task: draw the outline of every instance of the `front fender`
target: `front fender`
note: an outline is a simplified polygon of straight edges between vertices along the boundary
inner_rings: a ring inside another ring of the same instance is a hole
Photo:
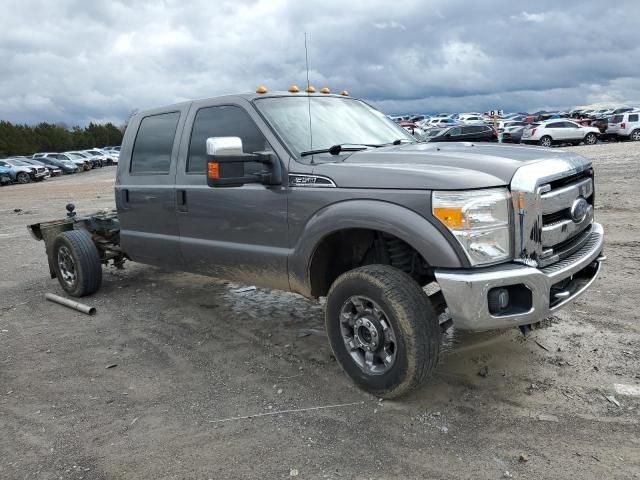
[[[455,242],[450,239],[427,219],[412,210],[397,204],[375,200],[347,200],[327,206],[315,213],[308,221],[289,258],[289,282],[292,290],[306,296],[310,296],[311,286],[309,275],[310,263],[314,253],[324,238],[340,230],[351,229],[369,229],[391,234],[401,239],[418,251],[430,266],[436,268],[463,268],[469,267],[463,255],[454,248]]]

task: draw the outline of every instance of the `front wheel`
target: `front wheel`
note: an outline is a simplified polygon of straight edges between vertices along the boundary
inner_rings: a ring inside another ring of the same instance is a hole
[[[94,293],[100,288],[102,280],[102,273],[100,255],[89,233],[83,230],[72,230],[63,232],[56,237],[53,244],[52,257],[56,276],[62,288],[71,296],[80,297]]]
[[[344,273],[333,284],[327,297],[325,320],[327,333],[335,358],[344,370],[360,388],[379,397],[392,398],[405,394],[416,388],[434,369],[438,359],[441,340],[441,332],[437,316],[427,296],[418,284],[405,273],[386,265],[368,265]]]
[[[589,133],[584,137],[584,141],[585,145],[593,145],[597,143],[597,135],[594,133]]]
[[[31,178],[29,174],[25,172],[20,172],[16,175],[16,179],[18,183],[23,184],[29,183],[31,182]]]
[[[552,145],[552,138],[549,136],[544,136],[539,140],[539,144],[544,147],[551,147]]]

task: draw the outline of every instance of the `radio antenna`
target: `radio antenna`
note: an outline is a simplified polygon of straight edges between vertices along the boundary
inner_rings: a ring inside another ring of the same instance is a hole
[[[306,90],[308,101],[309,126],[310,142],[310,150],[313,150],[312,124],[311,113],[311,102],[310,95],[309,66],[308,56],[307,39],[307,32],[304,32],[305,59],[306,65],[306,70],[307,86]],[[313,156],[312,161],[313,163]]]

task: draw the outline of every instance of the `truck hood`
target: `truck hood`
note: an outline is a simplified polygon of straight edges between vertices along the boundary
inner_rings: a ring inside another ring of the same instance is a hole
[[[347,188],[414,189],[465,189],[484,188],[508,185],[517,169],[525,164],[556,159],[580,163],[589,161],[575,154],[558,149],[547,149],[538,147],[512,146],[493,144],[453,143],[420,143],[371,149],[354,153],[335,162],[315,164],[312,174],[326,176],[332,179],[338,187]]]

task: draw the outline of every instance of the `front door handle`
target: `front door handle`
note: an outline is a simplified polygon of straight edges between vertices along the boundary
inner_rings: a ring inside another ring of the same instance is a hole
[[[177,207],[178,211],[184,212],[188,211],[187,202],[187,194],[186,190],[182,189],[178,189],[176,192],[176,197]]]

